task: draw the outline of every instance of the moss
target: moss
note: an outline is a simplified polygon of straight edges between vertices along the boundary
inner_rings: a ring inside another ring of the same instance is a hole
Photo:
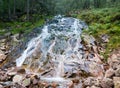
[[[92,35],[96,38],[97,38],[99,42],[100,40],[101,42],[100,37],[102,34],[106,34],[110,36],[109,42],[106,45],[105,43],[106,51],[103,53],[100,54],[103,55],[105,59],[105,61],[106,61],[108,57],[112,50],[120,48],[120,7],[116,8],[110,8],[98,9],[86,11],[82,11],[80,14],[77,14],[77,18],[81,19],[88,23],[89,29],[87,31],[83,31],[86,32]]]

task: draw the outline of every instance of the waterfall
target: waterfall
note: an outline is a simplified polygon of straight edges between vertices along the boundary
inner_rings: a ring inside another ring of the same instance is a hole
[[[64,80],[61,78],[64,78],[64,74],[69,70],[70,71],[76,67],[71,65],[74,65],[74,63],[78,63],[82,62],[82,55],[79,51],[80,47],[81,49],[83,45],[81,43],[81,34],[83,29],[87,28],[87,27],[84,22],[81,21],[77,19],[71,17],[67,17],[57,16],[56,17],[45,25],[42,30],[42,33],[38,36],[34,38],[29,41],[27,47],[21,55],[16,61],[16,64],[18,67],[23,66],[25,65],[27,70],[40,73],[38,71],[42,69],[44,71],[48,70],[51,68],[53,69],[52,72],[47,75],[48,76],[43,77],[44,79],[49,78],[51,79],[49,80]]]

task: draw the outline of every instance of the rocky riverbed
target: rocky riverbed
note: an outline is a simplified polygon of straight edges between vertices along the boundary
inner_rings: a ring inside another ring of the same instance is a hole
[[[103,62],[104,71],[103,69],[102,74],[103,75],[99,75],[99,73],[97,76],[91,75],[85,73],[71,74],[71,76],[79,75],[80,76],[84,76],[81,81],[79,78],[73,78],[70,83],[66,84],[69,86],[65,88],[120,88],[120,50],[119,50],[112,52],[107,62],[105,63]],[[59,84],[55,82],[49,83],[46,82],[41,80],[42,79],[38,76],[39,75],[26,73],[25,69],[21,68],[20,68],[13,66],[12,67],[8,66],[9,67],[0,69],[0,88],[58,88],[56,87],[60,85]],[[5,49],[1,49],[0,55],[1,65],[4,63],[5,65],[5,62],[4,62],[7,58],[7,54],[5,53]],[[93,68],[95,69],[93,70],[97,69],[99,68]],[[92,74],[94,74],[94,70],[93,72]],[[6,51],[7,53],[7,50]],[[94,67],[94,64],[93,65]],[[78,87],[79,86],[81,87]]]

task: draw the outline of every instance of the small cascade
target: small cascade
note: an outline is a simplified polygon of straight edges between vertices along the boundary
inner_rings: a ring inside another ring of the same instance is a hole
[[[83,22],[77,19],[71,17],[67,17],[57,16],[50,21],[43,27],[41,34],[39,34],[39,36],[32,39],[28,43],[27,47],[21,55],[16,61],[16,65],[19,67],[24,67],[28,72],[40,74],[41,80],[45,80],[51,82],[55,81],[56,82],[69,82],[71,81],[67,79],[69,78],[71,73],[76,73],[81,70],[85,71],[86,72],[90,72],[91,70],[90,68],[91,64],[94,64],[94,62],[90,62],[90,61],[86,59],[86,46],[81,42],[83,42],[82,35],[82,30],[87,28],[86,24]],[[88,43],[88,45],[94,45],[94,41],[93,37],[85,36],[83,41]],[[94,65],[101,66],[97,64],[96,64]],[[89,56],[91,55],[87,55],[87,57]],[[95,71],[96,73],[98,72],[96,71]],[[86,39],[88,38],[89,40]]]

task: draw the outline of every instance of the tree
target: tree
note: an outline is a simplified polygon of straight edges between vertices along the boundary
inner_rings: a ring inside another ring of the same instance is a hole
[[[29,17],[30,7],[30,0],[27,0],[27,21],[29,21]]]
[[[14,0],[14,6],[13,13],[15,17],[16,14],[16,0]]]
[[[11,5],[10,0],[8,0],[8,15],[9,21],[11,18]]]
[[[96,8],[100,8],[101,3],[100,0],[94,0],[94,7]]]

